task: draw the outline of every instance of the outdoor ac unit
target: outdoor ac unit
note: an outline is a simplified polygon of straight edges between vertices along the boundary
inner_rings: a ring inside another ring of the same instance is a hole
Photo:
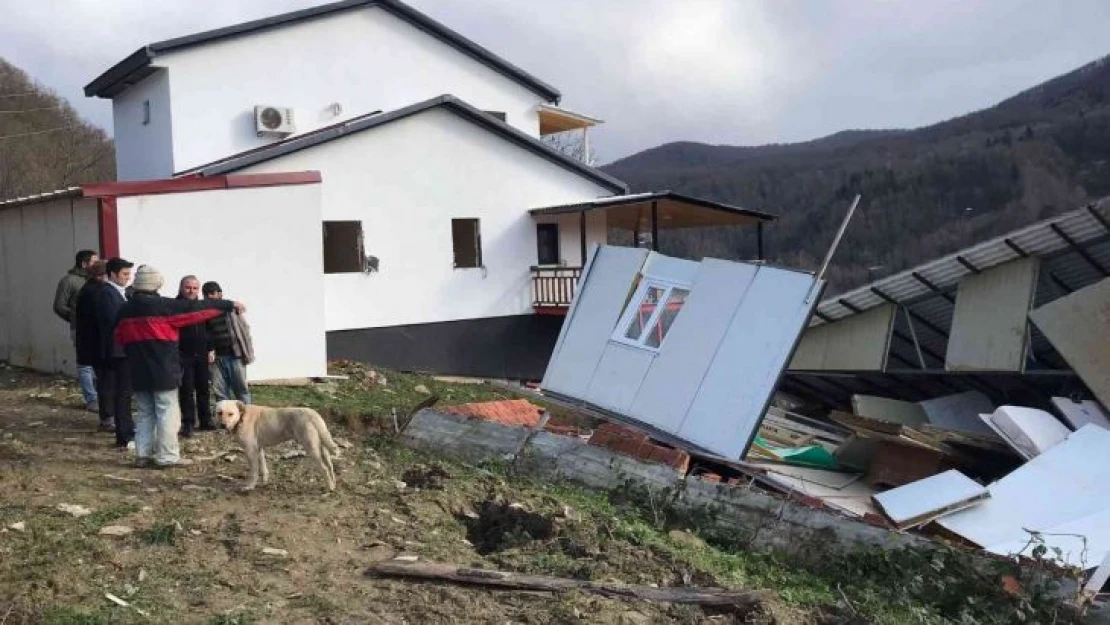
[[[292,108],[288,108],[265,105],[256,105],[254,111],[256,131],[259,136],[270,134],[282,136],[292,134],[295,130]]]

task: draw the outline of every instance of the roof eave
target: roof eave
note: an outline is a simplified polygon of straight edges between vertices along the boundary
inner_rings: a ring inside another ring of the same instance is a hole
[[[84,87],[84,93],[86,97],[113,97],[115,93],[112,88],[136,72],[150,65],[155,54],[150,46],[144,46],[107,70]]]

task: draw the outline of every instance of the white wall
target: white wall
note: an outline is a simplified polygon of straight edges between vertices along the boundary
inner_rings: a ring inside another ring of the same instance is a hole
[[[134,263],[152,265],[162,272],[166,282],[160,294],[175,297],[181,276],[196,274],[202,283],[211,280],[219,282],[227,298],[245,302],[257,360],[247,368],[250,380],[326,375],[320,193],[320,185],[313,184],[176,193],[118,198],[118,215],[121,255]]]
[[[531,266],[537,263],[535,223],[526,209],[608,196],[612,192],[439,107],[417,115],[248,168],[243,173],[313,170],[322,171],[325,220],[362,220],[366,252],[380,259],[380,272],[372,274],[327,274],[327,330],[341,330],[531,313]],[[485,269],[453,269],[451,218],[480,217]]]
[[[116,98],[113,104],[113,120],[118,180],[149,180],[169,177],[174,171],[172,139],[170,84],[168,74],[165,70],[159,70]],[[144,102],[150,102],[150,120],[148,124],[144,124]]]
[[[560,260],[568,267],[583,267],[585,262],[582,257],[581,246],[581,223],[579,214],[560,214],[562,215],[539,216],[534,219],[536,223],[557,223],[559,227]],[[588,254],[593,245],[605,245],[608,241],[607,219],[604,211],[599,210],[587,213],[586,226],[586,250]]]
[[[506,112],[508,123],[538,137],[538,106],[544,99],[525,87],[381,9],[369,7],[165,54],[155,61],[168,69],[173,93],[173,166],[178,172],[277,140],[271,137],[259,138],[254,131],[253,107],[259,104],[292,107],[298,134],[376,110],[389,111],[444,94],[453,94],[481,109]],[[165,157],[160,155],[152,166],[160,167],[159,176],[170,176]],[[343,107],[337,118],[326,109],[336,101]],[[132,143],[117,144],[117,155],[133,147]]]
[[[97,203],[95,199],[63,198],[9,209],[0,209],[0,358],[13,364],[46,372],[61,372],[75,374],[75,352],[70,338],[69,325],[54,314],[52,308],[57,283],[73,265],[76,252],[81,249],[98,250]]]

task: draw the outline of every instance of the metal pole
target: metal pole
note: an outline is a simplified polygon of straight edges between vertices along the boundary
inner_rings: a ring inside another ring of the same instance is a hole
[[[652,250],[658,252],[658,221],[657,202],[652,200],[651,209],[652,244]]]
[[[764,260],[764,223],[760,220],[757,224],[757,260]]]
[[[835,252],[858,205],[862,195],[857,194],[854,199],[837,232],[832,243],[823,260],[819,270],[815,277],[815,287],[820,284]],[[811,290],[810,294],[806,298],[806,303],[815,295],[816,288]]]
[[[913,322],[913,319],[904,305],[900,306],[906,319],[912,339],[913,345],[915,349],[922,369],[926,369],[927,367]]]
[[[581,255],[580,266],[584,268],[587,258],[586,225],[586,210],[580,210],[580,251]]]

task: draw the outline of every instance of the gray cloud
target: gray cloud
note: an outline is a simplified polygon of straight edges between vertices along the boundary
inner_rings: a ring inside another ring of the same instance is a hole
[[[1106,53],[1102,33],[1110,22],[1110,4],[1102,0],[1071,0],[1063,4],[1038,0],[902,0],[748,0],[558,0],[410,0],[411,4],[561,89],[566,107],[607,120],[593,137],[600,158],[606,162],[667,141],[687,140],[718,144],[754,144],[805,140],[848,128],[912,127],[937,121],[990,105],[1036,83],[1075,68]],[[96,75],[145,43],[316,4],[313,0],[164,0],[6,0],[5,21],[0,24],[0,54],[67,99],[87,118],[111,131],[111,114],[108,102],[83,97],[81,88]]]

